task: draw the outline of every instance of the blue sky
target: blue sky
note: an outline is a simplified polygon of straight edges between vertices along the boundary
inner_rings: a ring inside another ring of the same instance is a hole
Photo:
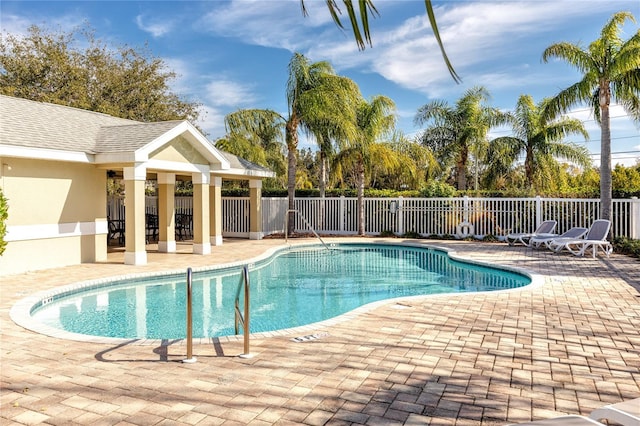
[[[445,47],[463,83],[457,85],[447,72],[429,26],[422,0],[374,0],[380,16],[371,21],[373,47],[359,52],[349,30],[343,32],[333,24],[323,0],[305,0],[310,15],[303,18],[299,0],[159,1],[1,1],[0,5],[0,23],[3,33],[23,34],[33,24],[56,30],[70,31],[87,23],[96,31],[96,37],[111,46],[127,45],[141,49],[146,43],[152,55],[163,59],[179,77],[171,83],[173,90],[183,97],[203,104],[203,121],[198,123],[212,141],[224,135],[224,115],[241,108],[269,108],[287,115],[285,92],[288,64],[294,52],[302,53],[312,61],[328,60],[338,73],[356,81],[365,97],[384,94],[396,102],[399,129],[411,137],[421,129],[412,124],[418,107],[437,98],[453,104],[470,87],[482,85],[492,94],[491,105],[506,110],[513,109],[520,94],[531,94],[537,102],[578,81],[581,76],[564,62],[541,63],[541,55],[545,48],[556,42],[566,41],[586,46],[598,37],[603,25],[618,11],[630,11],[640,21],[640,0],[588,0],[434,1],[436,15]],[[632,165],[640,160],[640,129],[619,107],[613,107],[611,117],[613,162]],[[585,106],[577,106],[571,115],[584,121],[591,138],[588,142],[575,136],[570,139],[586,146],[598,164],[600,148],[600,130]],[[638,24],[627,23],[623,29],[626,40],[638,30]],[[505,129],[497,129],[492,136],[509,134]],[[313,142],[303,139],[300,147],[313,146]]]

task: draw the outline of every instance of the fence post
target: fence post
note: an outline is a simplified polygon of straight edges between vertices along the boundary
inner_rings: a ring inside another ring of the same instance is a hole
[[[398,199],[398,205],[396,210],[397,220],[397,227],[398,235],[404,235],[405,231],[404,230],[404,225],[403,216],[404,218],[403,209],[403,198],[401,195]]]
[[[544,219],[542,216],[542,200],[541,198],[538,194],[536,197],[536,207],[535,205],[536,213],[536,218],[535,228],[536,228],[541,224]]]
[[[640,200],[636,197],[631,197],[630,210],[630,233],[629,237],[633,239],[640,239]]]
[[[463,198],[463,222],[468,222],[469,220],[469,198],[466,194]]]
[[[344,196],[340,196],[339,205],[339,231],[342,231],[341,232],[345,230],[345,225],[346,219],[345,215],[346,211],[345,206],[345,198]]]

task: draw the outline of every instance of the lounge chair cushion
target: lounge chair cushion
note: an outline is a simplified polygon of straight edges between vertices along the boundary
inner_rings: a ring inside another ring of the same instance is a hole
[[[536,248],[540,248],[544,245],[545,247],[550,248],[550,242],[554,239],[563,238],[567,238],[576,239],[581,238],[588,232],[588,228],[582,227],[573,227],[559,235],[549,234],[545,234],[537,235],[531,238],[529,242],[529,245]]]
[[[528,246],[530,245],[530,239],[537,235],[545,235],[549,236],[556,235],[553,232],[557,224],[557,220],[546,220],[541,223],[536,229],[533,233],[511,233],[505,236],[505,239],[510,246],[514,245],[519,243]]]
[[[583,238],[558,238],[552,239],[549,243],[549,248],[556,252],[559,252],[565,249],[576,256],[584,256],[587,250],[591,249],[594,259],[599,248],[603,250],[607,258],[613,250],[611,243],[606,240],[612,223],[608,220],[599,219],[594,221],[585,237]]]

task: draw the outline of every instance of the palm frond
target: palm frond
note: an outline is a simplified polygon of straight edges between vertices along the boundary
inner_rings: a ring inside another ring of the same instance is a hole
[[[373,46],[369,22],[369,15],[376,17],[380,15],[372,0],[358,0],[358,12],[357,12],[352,0],[343,0],[343,1],[352,30],[354,38],[359,50],[364,50],[367,44],[371,47]],[[431,0],[425,0],[425,7],[430,24],[435,37],[448,70],[450,74],[456,83],[461,83],[462,80],[455,70],[447,55],[443,42],[441,38]],[[339,6],[335,0],[325,0],[325,3],[335,24],[342,30],[344,30],[344,26],[340,17],[342,13]],[[305,5],[304,0],[301,0],[301,4],[303,16],[308,16],[308,12]]]

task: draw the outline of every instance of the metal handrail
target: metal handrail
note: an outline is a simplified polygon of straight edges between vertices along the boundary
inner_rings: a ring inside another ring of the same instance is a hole
[[[288,223],[289,213],[294,212],[292,213],[297,213],[300,218],[304,221],[307,226],[312,232],[319,240],[327,250],[331,250],[327,245],[317,233],[311,225],[303,215],[299,211],[294,209],[286,210],[285,219],[284,229],[285,235],[285,242],[288,242]]]
[[[183,362],[188,363],[195,363],[197,359],[193,355],[193,344],[192,337],[193,333],[192,322],[193,324],[192,315],[192,268],[187,268],[186,286],[187,288],[187,309],[186,320],[187,357]]]
[[[249,330],[250,318],[250,311],[249,307],[250,295],[250,286],[248,270],[248,266],[246,264],[243,268],[235,299],[235,334],[239,335],[239,325],[242,326],[244,341],[244,353],[239,356],[247,359],[253,356],[250,353],[250,334]],[[244,286],[244,314],[240,308],[240,292]]]

